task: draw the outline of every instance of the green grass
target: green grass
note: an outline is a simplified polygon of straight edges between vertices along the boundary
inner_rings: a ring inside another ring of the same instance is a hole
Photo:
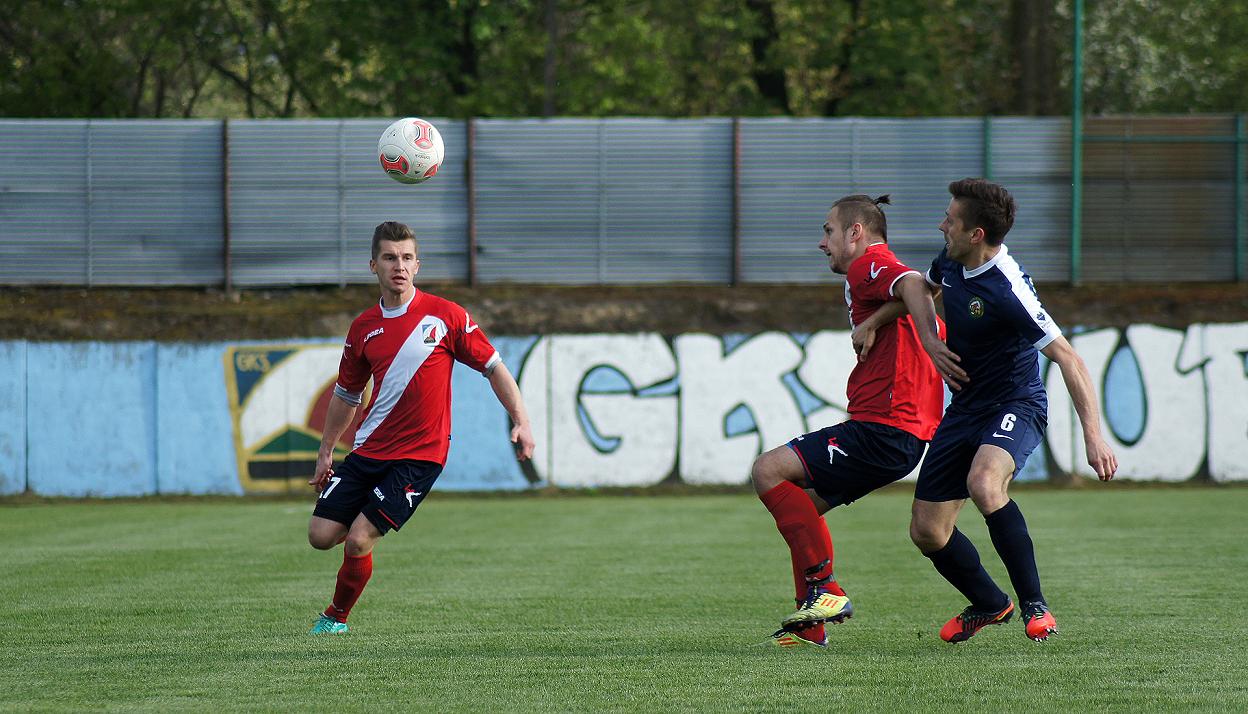
[[[758,646],[792,605],[787,551],[766,510],[750,495],[506,498],[432,497],[402,533],[386,537],[375,554],[376,570],[344,637],[314,638],[305,633],[331,593],[342,550],[315,552],[303,540],[309,505],[290,501],[249,500],[10,503],[0,506],[0,603],[0,710],[575,711],[1135,711],[1248,710],[1248,625],[1242,613],[1248,569],[1248,488],[1021,490],[1016,496],[1029,520],[1046,589],[1063,634],[1044,645],[1027,640],[1018,621],[985,630],[968,643],[951,647],[935,637],[940,625],[964,604],[910,544],[906,532],[910,494],[888,490],[830,514],[839,577],[854,599],[856,618],[832,629],[828,651],[782,651]],[[1008,582],[977,514],[968,506],[960,523],[1004,587]]]

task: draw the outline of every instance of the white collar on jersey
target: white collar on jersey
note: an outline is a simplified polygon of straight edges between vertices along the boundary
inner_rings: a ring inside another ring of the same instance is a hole
[[[382,312],[383,318],[393,318],[405,315],[409,307],[419,292],[418,290],[413,292],[413,296],[409,300],[398,306],[393,308],[387,308],[382,300],[378,301]]]
[[[963,267],[963,275],[964,279],[973,278],[989,270],[1009,254],[1006,244],[1002,243],[998,252],[989,260],[982,265],[972,270]]]

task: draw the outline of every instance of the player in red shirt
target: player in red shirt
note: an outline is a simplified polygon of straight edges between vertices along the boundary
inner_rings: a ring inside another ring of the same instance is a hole
[[[942,374],[961,375],[956,358],[941,342],[941,326],[922,275],[901,263],[888,247],[886,219],[880,205],[889,203],[888,196],[851,195],[837,200],[828,212],[820,245],[833,272],[845,275],[845,295],[851,326],[856,327],[882,306],[893,300],[903,300],[911,313],[876,331],[874,342],[849,376],[847,391],[849,420],[796,438],[756,458],[750,475],[757,493],[774,518],[790,549],[798,610],[784,619],[771,641],[780,647],[826,645],[825,622],[842,622],[853,614],[852,604],[834,576],[832,540],[822,514],[835,507],[849,503],[910,473],[918,464],[938,424],[943,407]]]
[[[307,536],[312,547],[325,551],[345,541],[344,554],[332,602],[310,631],[315,634],[347,632],[347,617],[372,574],[372,550],[382,536],[390,530],[399,530],[426,496],[445,464],[450,438],[451,373],[456,360],[484,374],[512,421],[510,436],[520,460],[531,458],[535,442],[517,383],[485,335],[459,305],[416,289],[412,281],[419,269],[418,244],[408,225],[385,221],[374,230],[370,267],[381,287],[381,301],[358,316],[348,331],[333,397],[330,402],[315,472],[309,482],[319,493]],[[336,469],[332,465],[333,447],[354,419],[370,377],[373,384],[372,397],[355,434],[353,449]]]

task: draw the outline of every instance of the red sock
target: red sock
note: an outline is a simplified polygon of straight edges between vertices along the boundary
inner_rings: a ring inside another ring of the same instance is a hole
[[[798,558],[794,555],[791,562],[795,588],[795,597],[799,602],[805,599],[807,586],[805,576],[805,569],[799,563]],[[826,525],[826,521],[820,516],[818,530],[822,535],[823,544],[827,552],[834,555],[830,533]],[[845,596],[845,593],[837,581],[834,579],[823,585],[824,589],[836,595]]]
[[[809,641],[823,644],[826,638],[825,623],[821,621],[806,628],[799,629],[794,631],[795,635]]]
[[[819,579],[831,576],[833,555],[831,540],[826,524],[805,492],[793,482],[784,481],[761,495],[760,499],[776,520],[777,527],[789,546],[793,564],[795,587],[798,599],[804,599],[806,592],[806,578]],[[834,580],[828,584],[828,589],[836,594],[843,594]],[[826,561],[826,565],[815,573],[808,572]]]
[[[822,586],[828,591],[839,596],[845,596],[845,593],[836,580],[831,566],[834,558],[834,551],[829,529],[824,518],[820,515],[818,531],[820,535],[827,553],[829,561],[829,574],[834,578]]]
[[[342,622],[346,622],[350,611],[358,599],[371,576],[373,567],[371,551],[363,556],[354,556],[344,553],[344,561],[338,573],[333,601],[323,614]]]

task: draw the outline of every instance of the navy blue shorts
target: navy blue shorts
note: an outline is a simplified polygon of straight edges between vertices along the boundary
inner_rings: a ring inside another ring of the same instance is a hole
[[[876,423],[849,420],[793,439],[787,444],[802,460],[808,479],[807,485],[832,507],[848,504],[872,491],[901,479],[910,473],[921,460],[926,442],[898,428]]]
[[[313,515],[335,521],[349,526],[361,512],[383,535],[390,530],[399,530],[427,495],[444,466],[433,462],[406,459],[394,460],[377,460],[350,453],[338,466],[317,500]]]
[[[934,436],[916,485],[915,499],[936,502],[965,499],[969,497],[967,481],[973,460],[980,446],[988,444],[1001,448],[1010,453],[1015,463],[1014,476],[1022,469],[1027,459],[1043,438],[1047,425],[1047,414],[1028,403],[1015,402],[1003,405],[997,409],[969,414],[947,411]]]

